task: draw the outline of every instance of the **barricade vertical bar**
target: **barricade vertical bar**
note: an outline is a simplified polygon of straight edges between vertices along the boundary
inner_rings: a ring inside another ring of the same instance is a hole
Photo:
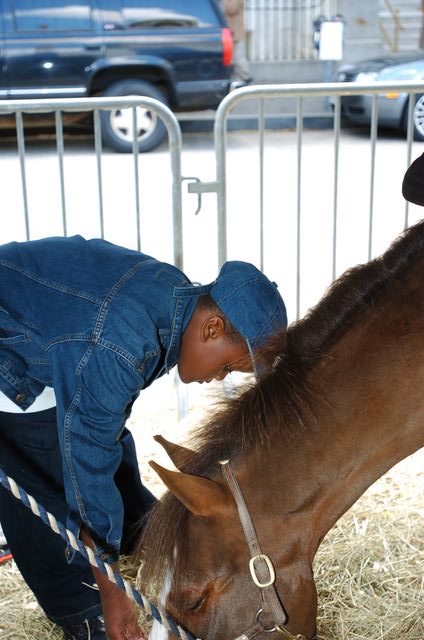
[[[334,281],[336,276],[337,246],[337,237],[338,193],[338,181],[339,159],[340,134],[341,116],[341,96],[336,96],[334,115],[334,179],[333,202],[333,254],[332,277]]]
[[[101,159],[102,149],[101,135],[100,116],[99,110],[95,109],[93,114],[94,118],[94,136],[95,148],[97,171],[98,196],[99,202],[100,228],[100,233],[102,240],[105,236],[104,231],[104,221],[103,198],[102,173],[102,163]]]
[[[293,12],[294,27],[295,37],[295,43],[294,58],[299,59],[302,57],[301,52],[302,51],[301,46],[301,40],[302,36],[301,31],[302,9],[301,11],[297,6]]]
[[[183,258],[183,239],[182,216],[182,188],[181,165],[181,143],[182,145],[181,130],[175,117],[172,113],[174,127],[169,127],[166,120],[165,123],[167,125],[171,158],[172,184],[173,214],[173,221],[174,263],[179,269],[184,269]]]
[[[278,45],[278,60],[284,60],[284,51],[283,47],[284,45],[284,40],[283,31],[284,27],[283,8],[282,4],[283,0],[280,0],[278,15],[278,32],[280,35]]]
[[[260,59],[265,61],[267,54],[267,49],[265,45],[267,39],[266,36],[266,13],[265,0],[262,0],[260,9],[259,13],[260,19],[260,40],[259,38],[260,46]]]
[[[374,195],[375,164],[376,145],[378,120],[378,95],[374,94],[372,97],[371,122],[371,126],[370,130],[371,134],[371,160],[370,183],[369,217],[368,248],[368,260],[370,260],[372,256],[373,230]]]
[[[275,20],[274,22],[275,14],[275,6],[271,6],[273,7],[268,7],[267,16],[268,20],[267,21],[267,28],[269,36],[268,40],[269,54],[268,59],[275,62]]]
[[[139,252],[141,249],[141,231],[140,208],[139,176],[139,162],[137,132],[137,111],[135,106],[132,110],[133,138],[133,149],[134,169],[135,191],[136,222],[137,238],[137,248]]]
[[[216,163],[217,189],[217,218],[218,228],[217,232],[218,238],[218,267],[222,266],[227,258],[226,219],[226,122],[226,116],[228,111],[226,99],[225,99],[218,108],[214,126],[215,153]]]
[[[18,110],[16,113],[16,121],[17,141],[20,167],[23,196],[24,214],[25,219],[26,239],[29,240],[30,236],[29,215],[28,208],[27,185],[26,180],[25,157],[25,147],[24,132],[22,111]]]
[[[263,271],[264,267],[264,129],[265,131],[264,110],[265,101],[262,97],[259,102],[259,143],[260,183],[260,270]]]
[[[312,57],[314,49],[313,46],[313,40],[312,36],[313,28],[313,12],[312,5],[309,5],[305,10],[305,26],[304,39],[308,41],[307,58]]]
[[[407,168],[411,164],[412,154],[412,150],[413,134],[414,128],[413,117],[415,102],[415,93],[409,93],[408,107],[407,124]],[[408,228],[409,220],[409,202],[405,199],[405,212],[404,229]]]
[[[293,35],[291,21],[289,18],[289,8],[287,5],[285,8],[285,18],[286,28],[285,30],[287,42],[286,52],[286,60],[292,60],[293,39]],[[286,0],[286,5],[288,1]]]
[[[64,149],[63,126],[62,112],[59,110],[55,110],[56,147],[58,156],[59,168],[61,203],[62,215],[63,235],[67,237],[67,229],[66,206],[64,182]]]
[[[297,147],[297,228],[296,251],[296,319],[299,319],[300,315],[300,275],[301,237],[301,172],[302,150],[303,115],[303,100],[301,96],[297,100],[296,131],[297,141],[296,145]]]
[[[172,114],[163,119],[167,128],[171,158],[172,184],[173,216],[173,233],[174,255],[174,265],[183,270],[184,266],[183,259],[183,240],[182,217],[182,187],[181,164],[181,149],[182,143],[181,130],[175,116]],[[177,394],[178,406],[178,415],[179,419],[184,418],[188,413],[189,408],[187,387],[183,386],[177,370],[175,376],[175,385]],[[172,127],[170,123],[169,118],[172,118]]]
[[[299,30],[299,48],[298,52],[299,58],[307,57],[305,55],[307,50],[305,44],[305,34],[309,31],[308,27],[310,26],[306,24],[307,9],[306,5],[301,12]],[[308,48],[309,50],[309,45]]]

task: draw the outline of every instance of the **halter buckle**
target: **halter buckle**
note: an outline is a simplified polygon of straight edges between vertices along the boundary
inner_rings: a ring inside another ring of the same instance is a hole
[[[286,630],[283,626],[274,623],[274,626],[267,627],[262,620],[261,617],[264,611],[261,607],[255,615],[254,625],[247,630],[242,634],[233,640],[254,640],[258,636],[264,633],[267,634],[277,632],[284,638],[287,640],[307,640],[302,634],[293,635]],[[317,640],[314,636],[313,640]]]
[[[264,554],[259,554],[252,557],[249,562],[249,569],[253,580],[256,585],[260,588],[266,588],[272,585],[275,581],[275,571],[272,562],[268,556]],[[255,564],[256,560],[263,560],[267,566],[269,574],[269,578],[266,582],[261,582],[257,574]]]

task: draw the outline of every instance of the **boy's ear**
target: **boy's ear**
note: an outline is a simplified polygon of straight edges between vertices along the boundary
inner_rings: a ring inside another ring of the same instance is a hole
[[[223,317],[218,315],[207,317],[202,326],[202,339],[205,341],[209,339],[215,339],[225,334],[225,323]]]

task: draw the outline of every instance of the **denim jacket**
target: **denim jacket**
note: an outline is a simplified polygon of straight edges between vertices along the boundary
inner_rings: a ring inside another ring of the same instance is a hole
[[[123,509],[120,495],[114,483],[114,475],[121,461],[120,436],[134,400],[141,390],[176,364],[180,347],[181,336],[191,317],[199,294],[207,291],[208,287],[194,287],[183,273],[174,267],[138,252],[119,247],[102,240],[87,240],[78,236],[70,238],[53,238],[21,243],[11,243],[0,247],[0,389],[21,408],[28,408],[45,386],[53,386],[56,395],[59,438],[63,460],[65,489],[69,509],[68,528],[77,535],[83,522],[92,533],[99,553],[110,554],[111,561],[117,558],[122,531]]]

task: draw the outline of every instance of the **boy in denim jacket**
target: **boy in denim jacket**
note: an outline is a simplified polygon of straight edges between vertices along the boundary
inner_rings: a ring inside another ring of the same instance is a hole
[[[226,262],[214,283],[195,287],[180,270],[146,255],[99,240],[86,240],[78,236],[8,244],[0,247],[0,467],[57,518],[118,571],[120,553],[131,553],[138,522],[156,499],[140,480],[133,439],[125,424],[134,401],[142,389],[177,365],[182,382],[221,380],[231,371],[252,371],[256,346],[287,325],[285,306],[276,286],[252,265],[242,262]],[[17,565],[47,616],[63,628],[65,638],[79,640],[136,640],[144,636],[137,623],[135,607],[123,592],[65,546],[62,540],[0,486],[0,521]],[[93,575],[100,591],[92,589]]]

